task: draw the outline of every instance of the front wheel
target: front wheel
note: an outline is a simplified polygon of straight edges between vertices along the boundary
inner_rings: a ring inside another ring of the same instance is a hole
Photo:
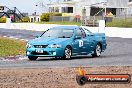
[[[71,47],[69,46],[67,46],[64,51],[64,53],[63,58],[69,60],[71,59],[72,51]]]
[[[39,57],[32,56],[28,56],[29,60],[34,61]]]
[[[101,54],[102,48],[101,50],[101,45],[99,44],[97,44],[94,51],[94,54],[92,54],[92,57],[99,57]]]

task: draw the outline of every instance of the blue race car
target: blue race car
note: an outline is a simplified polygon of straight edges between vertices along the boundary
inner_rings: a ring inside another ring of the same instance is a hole
[[[104,33],[93,33],[91,32],[87,29],[81,27],[75,26],[58,26],[56,27],[51,28],[46,31],[40,36],[28,42],[26,46],[26,55],[28,56],[29,60],[35,60],[39,57],[54,57],[56,58],[61,57],[63,59],[71,59],[72,56],[76,56],[89,55],[89,54],[93,56],[94,57],[98,57],[102,54],[100,53],[105,51],[107,45],[106,42],[106,37]]]

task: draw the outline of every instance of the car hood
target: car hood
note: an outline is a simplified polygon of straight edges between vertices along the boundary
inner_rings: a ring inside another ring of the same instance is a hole
[[[55,44],[59,44],[63,42],[67,41],[71,38],[45,38],[42,37],[34,39],[28,42],[31,44],[36,45],[46,45]]]

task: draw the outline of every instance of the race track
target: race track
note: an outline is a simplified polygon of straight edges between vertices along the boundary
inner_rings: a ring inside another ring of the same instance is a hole
[[[81,66],[83,67],[90,66],[88,67],[99,66],[132,66],[132,39],[123,38],[107,37],[107,43],[108,45],[106,51],[103,53],[102,53],[101,57],[95,58],[91,58],[91,56],[85,57],[76,57],[71,59],[73,60],[62,60],[60,59],[56,60],[53,58],[44,58],[42,57],[40,58],[36,61],[29,61],[26,56],[18,57],[14,57],[13,60],[10,60],[10,58],[5,59],[7,60],[1,59],[0,62],[0,68],[39,68],[50,67],[48,68],[57,67],[77,67]],[[0,29],[0,36],[5,37],[7,37],[22,40],[27,41],[31,39],[35,38],[35,36],[42,33],[42,32],[33,31],[23,30],[5,29]]]

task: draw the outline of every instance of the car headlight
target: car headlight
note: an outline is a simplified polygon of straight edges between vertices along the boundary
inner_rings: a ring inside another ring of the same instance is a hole
[[[27,43],[26,48],[31,48],[33,46],[31,44]]]
[[[49,46],[51,47],[49,48],[60,48],[61,46],[62,45],[54,44]]]

